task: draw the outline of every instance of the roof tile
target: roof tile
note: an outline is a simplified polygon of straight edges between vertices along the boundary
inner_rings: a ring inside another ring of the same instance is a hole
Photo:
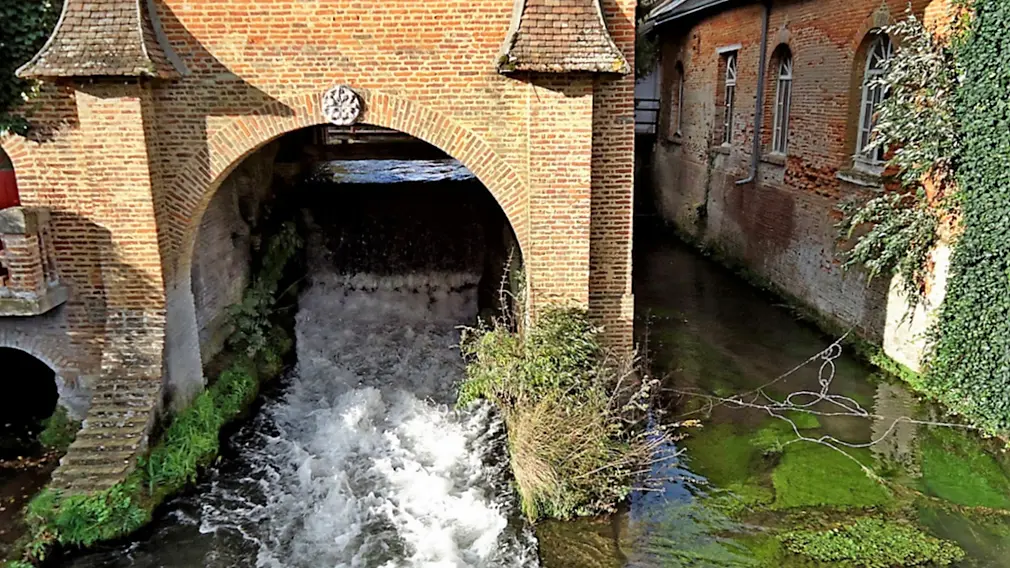
[[[615,73],[627,74],[631,68],[607,30],[599,0],[517,0],[512,28],[507,36],[498,65],[499,73],[508,73],[525,71],[551,73],[584,72]]]
[[[67,0],[60,20],[53,34],[39,53],[17,71],[19,77],[142,76],[165,78],[177,77],[179,73],[166,57],[165,51],[154,31],[146,0]]]

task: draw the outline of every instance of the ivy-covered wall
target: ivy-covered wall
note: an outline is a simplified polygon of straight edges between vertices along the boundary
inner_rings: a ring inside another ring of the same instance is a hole
[[[3,27],[3,33],[0,37],[0,134],[10,131],[22,133],[27,129],[27,123],[23,117],[12,113],[31,95],[35,86],[32,82],[19,79],[15,76],[15,70],[35,55],[45,42],[55,26],[64,2],[51,0],[6,0],[0,3],[0,21]]]
[[[955,98],[955,120],[959,130],[960,148],[956,170],[957,191],[955,195],[961,214],[963,231],[954,244],[946,296],[932,334],[933,345],[927,363],[924,385],[929,392],[976,423],[993,432],[1010,432],[1010,95],[1010,4],[1004,0],[973,0],[966,5],[974,15],[962,37],[954,42],[961,79]]]

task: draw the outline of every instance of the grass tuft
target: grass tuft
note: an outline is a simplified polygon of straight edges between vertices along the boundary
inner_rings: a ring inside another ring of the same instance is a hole
[[[634,356],[619,357],[600,346],[599,331],[589,320],[584,309],[548,306],[524,333],[513,332],[500,321],[486,329],[465,329],[461,348],[467,360],[467,380],[461,387],[458,402],[463,406],[477,399],[488,399],[502,411],[507,427],[511,464],[524,513],[532,521],[545,518],[564,519],[613,511],[629,494],[641,471],[648,471],[666,436],[649,432],[642,427],[656,383],[634,378]]]

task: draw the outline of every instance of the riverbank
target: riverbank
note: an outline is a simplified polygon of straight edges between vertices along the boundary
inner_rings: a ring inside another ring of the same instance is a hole
[[[66,494],[56,488],[44,487],[23,506],[23,533],[7,550],[5,566],[12,568],[43,564],[59,548],[88,548],[98,543],[127,537],[151,522],[155,511],[164,501],[197,481],[198,476],[218,457],[221,433],[224,427],[242,416],[256,399],[262,384],[281,374],[285,357],[294,345],[275,312],[280,287],[285,278],[285,268],[293,261],[302,244],[294,223],[279,225],[267,240],[259,263],[260,270],[245,294],[242,304],[232,309],[230,350],[209,368],[224,368],[186,409],[169,418],[162,431],[151,434],[156,441],[145,455],[138,457],[136,468],[122,481],[107,489],[89,494]],[[62,442],[66,436],[48,436]]]

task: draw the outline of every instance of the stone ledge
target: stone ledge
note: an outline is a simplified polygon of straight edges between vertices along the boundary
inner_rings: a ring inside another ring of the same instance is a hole
[[[787,161],[787,155],[779,152],[768,152],[761,155],[761,162],[773,165],[780,166],[785,166]]]
[[[55,285],[48,288],[44,294],[22,297],[0,296],[0,317],[28,317],[42,315],[63,304],[69,299],[69,289],[63,285]]]
[[[854,168],[839,170],[836,174],[836,178],[842,181],[863,187],[883,189],[883,180],[880,175]]]
[[[34,234],[38,232],[39,228],[48,223],[50,216],[49,210],[44,208],[29,208],[17,206],[0,210],[0,235],[5,234],[15,234],[19,235]]]

